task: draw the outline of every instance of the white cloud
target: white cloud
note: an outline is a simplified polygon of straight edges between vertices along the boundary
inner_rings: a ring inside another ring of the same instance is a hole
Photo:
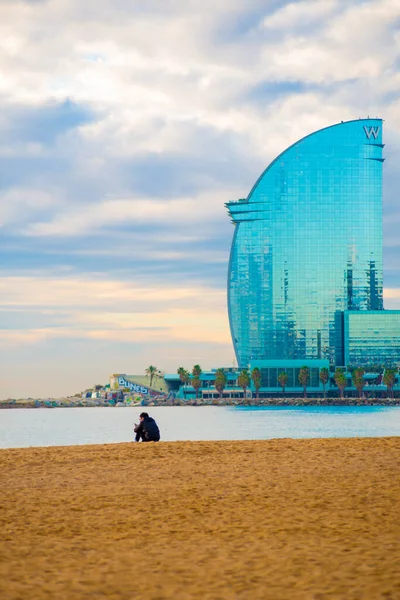
[[[17,226],[46,212],[60,203],[61,198],[56,195],[58,192],[51,194],[45,191],[28,188],[13,188],[2,192],[0,190],[0,228],[13,224]]]
[[[336,0],[325,0],[322,2],[319,0],[295,2],[287,4],[262,20],[261,27],[269,29],[278,29],[287,34],[295,32],[297,28],[304,26],[309,26],[319,22],[328,20],[329,16],[333,14],[339,7],[339,2]]]
[[[90,9],[80,3],[59,1],[8,9],[3,16],[3,40],[12,49],[3,55],[4,93],[12,102],[42,102],[68,98],[103,111],[102,117],[95,123],[82,127],[81,136],[89,151],[97,155],[100,168],[105,167],[108,155],[134,156],[141,152],[189,151],[196,146],[201,128],[208,127],[242,136],[251,155],[275,151],[272,143],[266,147],[267,134],[273,126],[282,149],[292,140],[285,123],[298,122],[298,109],[306,117],[301,128],[301,136],[312,130],[316,105],[319,109],[319,121],[326,125],[334,115],[335,122],[377,106],[376,96],[398,75],[391,67],[399,52],[399,36],[391,26],[400,14],[398,3],[393,0],[345,5],[337,1],[305,1],[288,4],[262,20],[262,25],[233,43],[219,43],[215,30],[229,17],[244,10],[245,3],[233,2],[227,15],[227,3],[219,2],[208,10],[205,4],[168,3],[166,10],[161,3],[156,3],[152,10],[140,10],[137,3],[115,5],[103,0]],[[353,84],[351,103],[340,88],[303,95],[295,105],[282,99],[269,105],[268,111],[237,103],[237,97],[264,80],[275,82],[291,80],[320,84],[328,84],[357,78],[362,81]],[[368,97],[369,104],[358,107],[360,98],[359,89],[366,85],[371,91],[361,97]],[[18,13],[18,27],[11,26]],[[302,26],[314,25],[304,33]],[[252,5],[259,10],[260,2]]]
[[[34,223],[20,231],[22,235],[35,236],[78,236],[92,234],[107,226],[126,225],[130,223],[142,223],[146,224],[157,223],[171,224],[178,223],[184,227],[188,224],[205,222],[209,220],[211,211],[226,219],[226,211],[223,204],[223,200],[227,201],[232,198],[234,190],[217,195],[220,201],[217,207],[215,197],[200,193],[197,198],[187,198],[175,199],[166,197],[161,200],[155,200],[151,198],[129,198],[106,200],[95,204],[77,205],[67,205],[57,215],[53,221]]]
[[[267,42],[263,49],[265,69],[263,74],[280,80],[291,79],[319,83],[329,83],[343,81],[353,78],[365,78],[375,85],[374,79],[381,81],[387,77],[387,71],[398,56],[400,47],[398,33],[392,26],[400,16],[400,6],[397,0],[382,0],[384,1],[345,5],[339,2],[327,2],[305,1],[285,6],[282,10],[264,20],[264,28],[283,30],[284,38],[280,44]],[[317,23],[319,26],[304,33],[299,27]]]

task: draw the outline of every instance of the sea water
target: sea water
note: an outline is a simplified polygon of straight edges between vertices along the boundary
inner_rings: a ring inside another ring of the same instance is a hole
[[[147,408],[119,407],[105,407],[37,409],[0,409],[0,448],[7,448],[128,442],[133,440],[133,424],[139,420],[140,411],[145,410],[156,419],[161,431],[161,439],[165,441],[192,440],[232,440],[288,438],[365,437],[400,436],[400,406],[337,407],[237,407],[215,406],[189,407],[151,407]]]

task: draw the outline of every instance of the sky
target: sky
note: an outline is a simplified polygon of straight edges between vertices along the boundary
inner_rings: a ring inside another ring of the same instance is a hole
[[[151,363],[167,373],[198,363],[205,368],[233,365],[234,358],[226,309],[226,276],[233,228],[223,203],[247,196],[254,182],[274,157],[304,135],[340,121],[369,116],[384,118],[384,264],[385,308],[400,308],[400,171],[400,3],[396,0],[353,1],[335,0],[201,0],[0,0],[0,398],[58,396],[76,393],[96,383],[106,383],[111,373],[142,374]]]

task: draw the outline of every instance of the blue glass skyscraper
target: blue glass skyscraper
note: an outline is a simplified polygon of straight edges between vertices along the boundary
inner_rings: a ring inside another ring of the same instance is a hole
[[[296,142],[276,158],[261,175],[246,199],[226,204],[235,227],[230,258],[228,280],[228,306],[231,332],[239,366],[246,366],[253,360],[294,359],[329,359],[332,364],[344,364],[343,347],[343,311],[379,311],[383,309],[382,288],[382,119],[362,119],[342,123],[320,130]]]

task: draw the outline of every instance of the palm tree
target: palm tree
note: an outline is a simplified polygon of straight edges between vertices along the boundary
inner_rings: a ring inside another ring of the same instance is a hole
[[[215,389],[219,392],[219,396],[221,399],[223,391],[225,389],[227,382],[227,378],[224,369],[220,368],[216,370],[215,379]]]
[[[352,381],[358,392],[359,397],[360,399],[362,395],[362,391],[365,385],[365,381],[363,377],[363,376],[365,372],[363,368],[356,368],[352,373]]]
[[[145,374],[146,378],[149,378],[149,387],[153,387],[152,386],[153,379],[157,379],[161,376],[161,372],[160,371],[156,366],[150,365],[149,367],[145,369]]]
[[[196,393],[196,399],[198,398],[198,394],[199,390],[202,386],[201,379],[200,381],[199,377],[193,377],[191,381],[191,383]]]
[[[194,365],[192,371],[192,376],[191,383],[196,393],[196,400],[198,397],[198,392],[202,385],[200,378],[202,371],[200,365]],[[183,379],[186,379],[186,373],[183,374]]]
[[[239,375],[237,380],[238,386],[243,388],[243,397],[246,398],[246,391],[250,384],[250,377],[248,372],[247,369],[243,369]]]
[[[298,378],[299,382],[303,388],[304,392],[304,398],[308,397],[307,396],[307,386],[309,378],[310,372],[309,368],[306,366],[304,366],[300,368]]]
[[[259,390],[261,386],[261,380],[262,378],[260,369],[258,367],[254,367],[251,373],[251,378],[253,382],[255,390],[256,390],[256,395],[257,401],[259,398]]]
[[[340,396],[342,400],[343,398],[343,393],[347,383],[346,377],[343,369],[338,367],[335,371],[334,375],[334,379],[337,386],[340,391]]]
[[[200,365],[194,365],[192,371],[192,376],[195,377],[200,377],[202,373],[202,369],[201,369]]]
[[[329,372],[328,368],[325,367],[321,369],[319,374],[319,378],[323,386],[324,400],[326,397],[326,385],[329,380]]]
[[[385,369],[383,378],[383,382],[387,387],[390,396],[393,400],[394,395],[393,392],[393,388],[395,384],[396,379],[397,369]]]
[[[278,376],[278,381],[282,388],[282,393],[284,394],[288,379],[288,374],[285,372],[281,372]]]
[[[187,386],[190,381],[190,374],[184,367],[180,367],[176,370],[180,378],[181,383],[184,387],[186,384]],[[183,394],[185,398],[185,389],[183,389]]]
[[[188,372],[187,371],[184,367],[179,367],[177,370],[177,374],[179,375],[181,383],[184,384],[186,383],[187,375]]]

